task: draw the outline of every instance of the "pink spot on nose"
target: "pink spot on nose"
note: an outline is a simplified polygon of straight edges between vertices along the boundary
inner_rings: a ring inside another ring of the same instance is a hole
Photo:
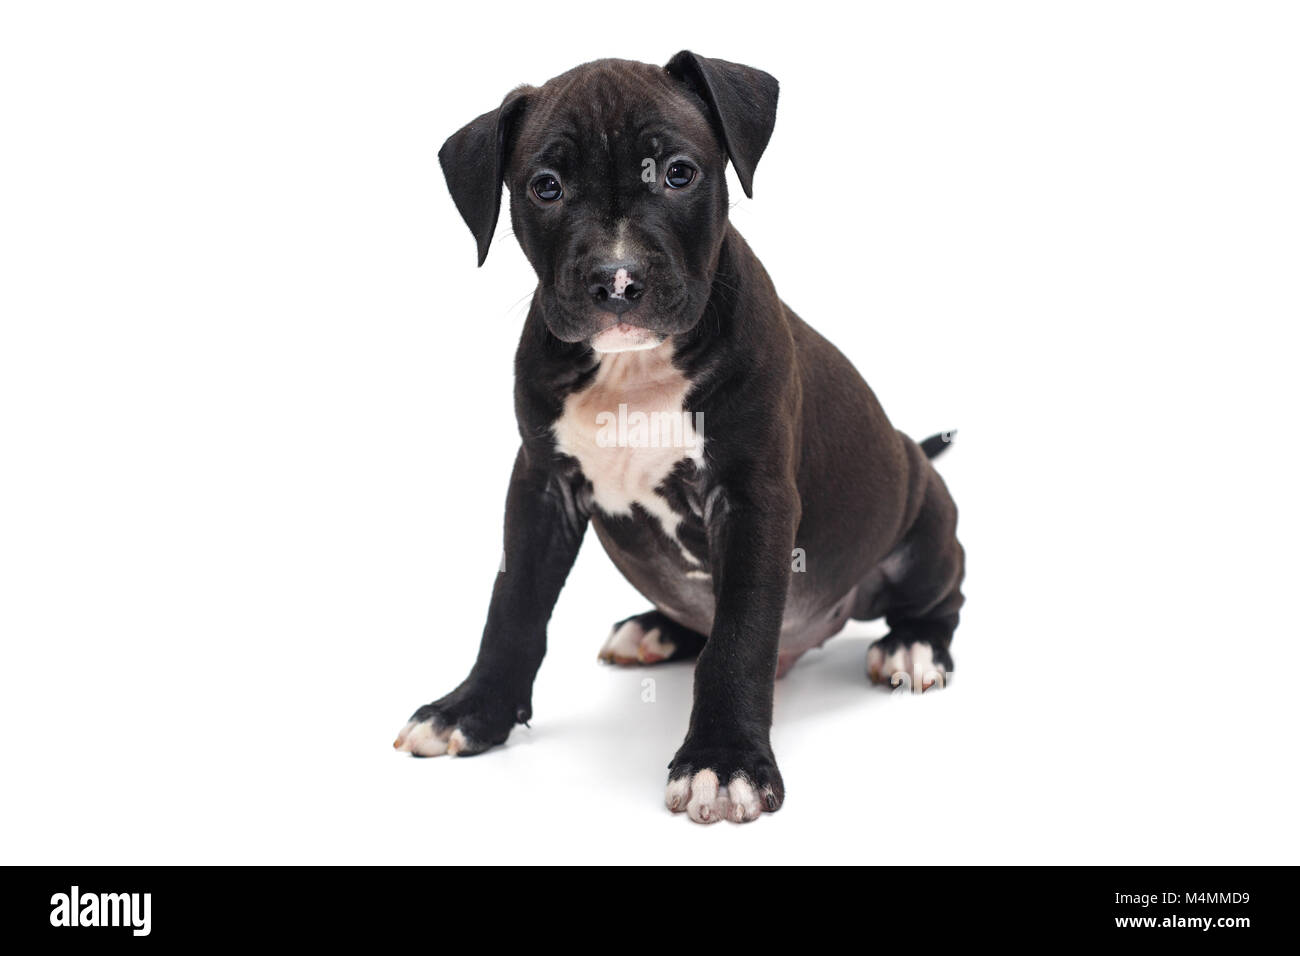
[[[611,293],[611,297],[622,298],[627,287],[631,282],[631,278],[628,273],[626,268],[619,268],[616,272],[613,278],[613,288]]]

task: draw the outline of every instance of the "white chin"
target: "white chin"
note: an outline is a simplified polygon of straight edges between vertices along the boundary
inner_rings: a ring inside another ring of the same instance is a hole
[[[591,347],[598,353],[613,353],[651,349],[662,343],[663,338],[660,334],[631,325],[619,324],[601,331],[591,339]]]

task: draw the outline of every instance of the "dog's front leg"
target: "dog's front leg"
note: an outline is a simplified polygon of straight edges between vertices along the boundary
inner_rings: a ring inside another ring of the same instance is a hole
[[[423,756],[476,754],[505,741],[514,725],[531,717],[531,693],[535,676],[545,653],[547,624],[562,587],[576,557],[589,517],[581,501],[582,476],[555,460],[548,447],[521,448],[515,464],[507,497],[503,563],[497,577],[476,663],[467,678],[451,693],[416,710],[394,743],[395,748]]]
[[[686,739],[670,764],[666,801],[670,810],[685,811],[696,822],[710,823],[725,817],[738,822],[756,819],[762,811],[776,811],[784,800],[783,782],[770,745],[774,685],[794,536],[800,508],[793,481],[751,475],[742,486],[723,490],[709,520],[709,542],[716,604],[713,628],[697,661],[692,715]]]

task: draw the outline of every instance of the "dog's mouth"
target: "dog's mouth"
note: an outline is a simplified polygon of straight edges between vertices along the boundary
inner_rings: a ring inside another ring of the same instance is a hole
[[[624,322],[618,322],[603,329],[590,339],[591,348],[598,353],[614,353],[650,349],[658,346],[666,339],[663,333],[656,332]]]

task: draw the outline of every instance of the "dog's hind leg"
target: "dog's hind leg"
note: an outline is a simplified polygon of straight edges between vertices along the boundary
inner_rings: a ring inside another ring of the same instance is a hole
[[[657,610],[653,610],[621,620],[614,625],[606,642],[599,653],[600,660],[621,665],[641,665],[695,658],[704,645],[706,637],[675,622]]]
[[[868,649],[867,671],[871,681],[896,686],[906,680],[916,692],[943,685],[953,668],[950,645],[964,599],[960,588],[964,573],[964,552],[956,536],[957,509],[938,473],[926,462],[922,473],[926,482],[919,512],[900,543],[881,564],[881,570],[887,582],[879,599],[890,632]]]

